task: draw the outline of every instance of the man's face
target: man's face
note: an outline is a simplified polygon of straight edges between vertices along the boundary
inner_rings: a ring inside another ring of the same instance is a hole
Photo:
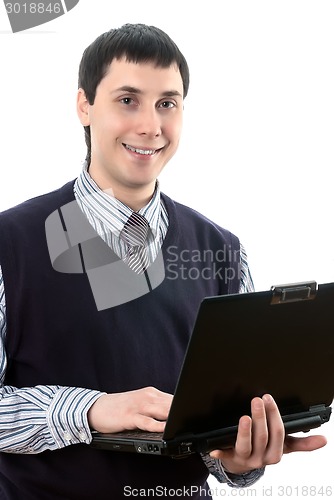
[[[89,173],[101,189],[112,188],[115,196],[122,198],[122,193],[136,190],[149,197],[153,194],[156,178],[177,150],[181,134],[183,111],[183,82],[176,64],[166,68],[155,67],[152,63],[134,63],[121,59],[112,62],[106,75],[97,87],[95,102],[92,106],[87,102],[83,91],[79,89],[78,100],[78,111],[81,123],[90,126],[92,148],[91,163]]]

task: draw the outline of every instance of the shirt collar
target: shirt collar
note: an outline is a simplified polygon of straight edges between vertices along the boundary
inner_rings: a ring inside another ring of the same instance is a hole
[[[118,236],[133,211],[132,209],[113,196],[111,190],[102,191],[89,174],[86,161],[85,161],[82,171],[76,181],[74,187],[74,191],[77,201],[85,206],[89,212],[117,236]],[[148,221],[150,228],[156,237],[159,233],[159,229],[161,213],[161,196],[159,182],[156,180],[156,187],[153,195],[150,201],[138,211],[141,215],[145,216]]]

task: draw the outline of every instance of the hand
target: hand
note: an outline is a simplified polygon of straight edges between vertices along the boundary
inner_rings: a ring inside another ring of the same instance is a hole
[[[163,432],[172,401],[172,395],[160,391],[152,387],[148,387],[141,389],[127,392],[102,395],[91,407],[88,412],[88,421],[90,428],[100,432],[107,433],[119,432],[125,430],[139,429],[150,432]]]
[[[211,457],[220,459],[224,467],[229,473],[240,474],[272,464],[278,463],[281,459],[284,453],[288,453],[298,451],[312,451],[326,445],[326,438],[323,436],[311,436],[303,438],[299,438],[285,435],[284,426],[279,411],[275,402],[270,395],[265,395],[261,398],[254,398],[251,403],[251,410],[252,418],[248,416],[243,416],[239,421],[238,433],[234,448],[223,450],[216,450],[210,453]]]

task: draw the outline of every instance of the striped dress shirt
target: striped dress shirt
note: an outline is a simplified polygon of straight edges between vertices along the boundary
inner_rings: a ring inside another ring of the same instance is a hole
[[[4,283],[0,264],[0,451],[19,453],[39,453],[47,449],[54,450],[71,444],[91,442],[91,435],[87,419],[88,408],[102,395],[97,391],[80,388],[57,386],[42,386],[18,388],[4,385],[7,362],[5,347],[6,327],[6,308]],[[74,186],[74,193],[79,206],[95,230],[120,258],[124,259],[127,252],[126,245],[118,235],[133,211],[113,196],[111,192],[100,190],[84,167]],[[149,257],[152,262],[160,250],[168,229],[168,215],[165,207],[161,200],[159,183],[157,182],[154,194],[149,203],[138,212],[148,220],[154,238],[149,246]],[[241,273],[240,293],[253,291],[254,287],[248,265],[244,247],[240,245]],[[217,464],[209,459],[207,463],[212,473],[215,468],[217,478],[221,479],[217,470]],[[248,479],[247,484],[251,484],[257,475]],[[241,486],[236,479],[235,486]]]

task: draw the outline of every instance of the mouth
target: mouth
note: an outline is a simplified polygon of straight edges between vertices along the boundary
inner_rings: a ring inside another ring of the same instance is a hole
[[[125,148],[126,149],[134,153],[145,156],[152,156],[163,149],[164,148],[154,149],[148,149],[136,148],[130,145],[122,143]]]

